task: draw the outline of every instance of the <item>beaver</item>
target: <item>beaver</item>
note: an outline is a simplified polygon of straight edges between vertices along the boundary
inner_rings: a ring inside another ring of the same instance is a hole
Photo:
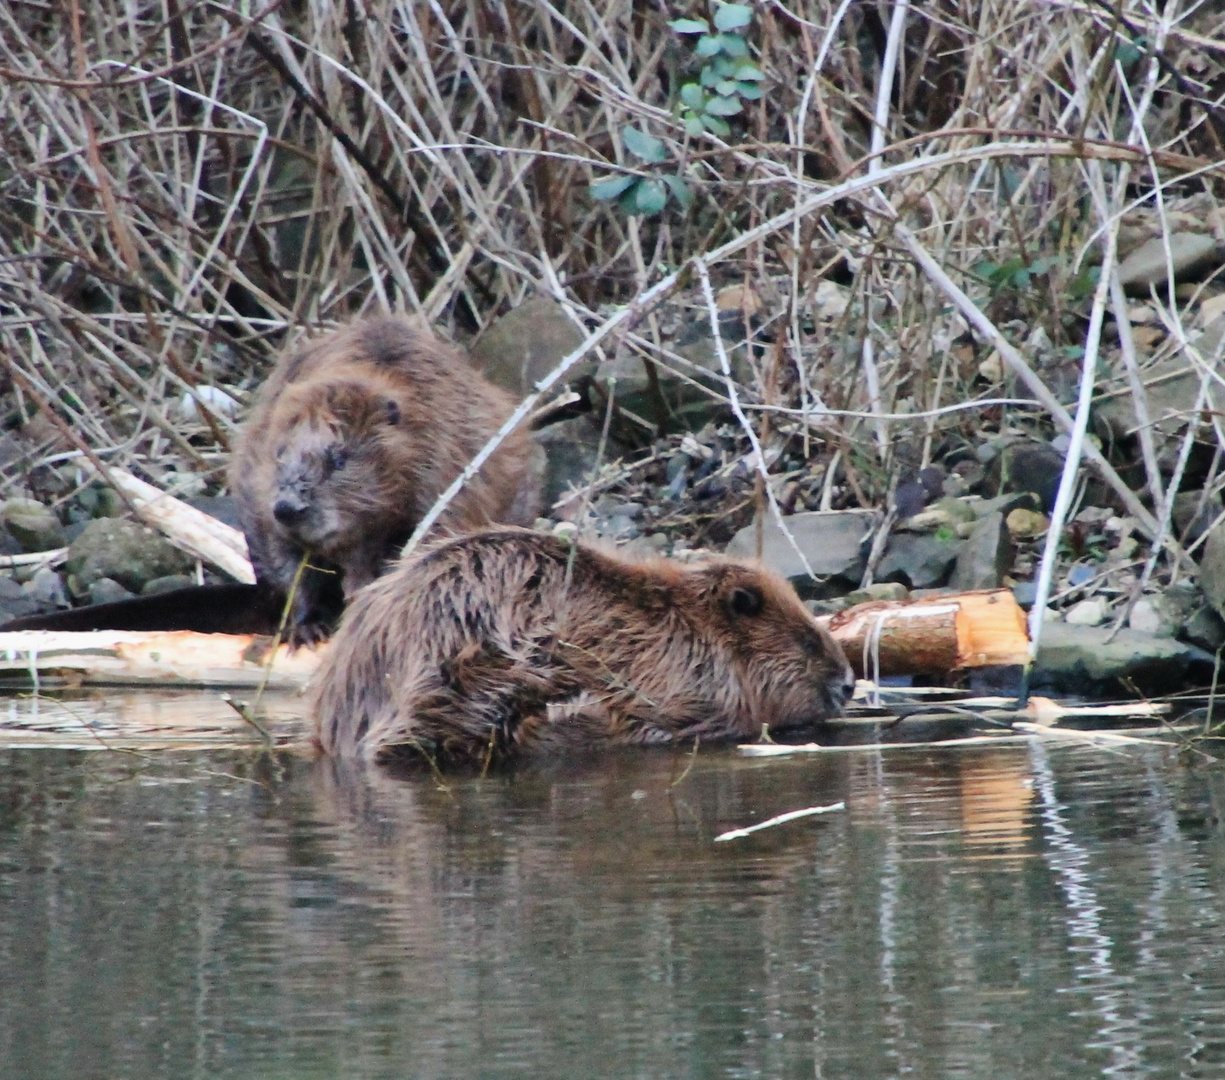
[[[328,334],[281,358],[264,385],[234,452],[229,477],[257,579],[288,592],[304,554],[309,562],[296,590],[287,637],[297,646],[326,638],[344,600],[380,574],[436,500],[514,410],[515,399],[483,378],[459,350],[444,343],[423,325],[398,317],[369,318]],[[492,523],[530,524],[536,515],[537,480],[531,468],[531,436],[522,429],[512,433],[450,505],[438,528],[455,533]]]
[[[312,700],[318,742],[326,753],[390,763],[423,754],[434,762],[478,762],[565,747],[755,739],[765,731],[791,733],[839,713],[854,687],[852,672],[839,645],[814,621],[785,580],[754,565],[723,559],[685,566],[660,559],[636,562],[558,537],[519,529],[495,529],[437,542],[406,559],[354,599],[315,678]]]

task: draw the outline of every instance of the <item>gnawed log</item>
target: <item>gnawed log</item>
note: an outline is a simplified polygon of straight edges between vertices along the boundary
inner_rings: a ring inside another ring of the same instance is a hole
[[[318,664],[320,653],[305,647],[292,653],[283,644],[271,655],[271,638],[249,635],[203,634],[184,631],[143,633],[123,631],[14,631],[0,634],[0,678],[12,680],[24,677],[35,684],[195,686],[216,687],[259,687],[267,672],[267,687],[294,690],[303,686]]]
[[[880,601],[857,605],[824,620],[832,636],[842,645],[858,676],[921,674],[938,675],[968,668],[1025,664],[1028,660],[1028,640],[1024,615],[1010,590],[1000,589],[964,593],[915,601]]]

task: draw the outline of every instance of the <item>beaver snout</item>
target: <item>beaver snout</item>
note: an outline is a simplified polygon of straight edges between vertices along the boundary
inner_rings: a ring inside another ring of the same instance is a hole
[[[853,697],[856,685],[856,676],[848,664],[843,671],[841,679],[831,681],[830,690],[836,706],[840,709],[849,704]]]
[[[278,522],[288,527],[294,526],[302,521],[309,509],[308,504],[296,496],[286,496],[282,495],[275,503],[273,509],[273,515]]]

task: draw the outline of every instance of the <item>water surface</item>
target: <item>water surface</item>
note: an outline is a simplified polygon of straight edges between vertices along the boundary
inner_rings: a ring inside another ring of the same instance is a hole
[[[1116,751],[1028,745],[957,750],[916,749],[749,761],[725,750],[688,757],[639,752],[488,777],[394,779],[251,749],[145,751],[12,749],[0,752],[0,1075],[6,1078],[325,1077],[922,1077],[1217,1076],[1225,1074],[1225,855],[1221,769],[1155,746]],[[847,809],[717,844],[716,834],[798,808],[842,800]]]

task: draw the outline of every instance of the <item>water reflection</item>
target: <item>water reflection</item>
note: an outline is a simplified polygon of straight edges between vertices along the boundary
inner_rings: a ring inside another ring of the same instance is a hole
[[[7,751],[0,770],[0,1075],[7,1077],[759,1076],[1204,1075],[1223,1063],[1221,779],[1152,749],[1119,754],[1023,746],[948,753],[925,750],[786,761],[703,754],[679,783],[686,761],[643,752],[492,777],[400,780],[293,758],[279,763],[247,753],[128,755]],[[713,836],[796,808],[845,799],[846,809],[715,845]]]

